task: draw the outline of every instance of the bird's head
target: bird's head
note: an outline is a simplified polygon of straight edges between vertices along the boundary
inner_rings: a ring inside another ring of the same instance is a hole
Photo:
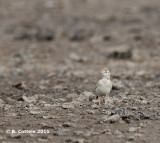
[[[101,71],[101,75],[103,79],[104,78],[110,79],[110,72],[107,68],[103,68]]]

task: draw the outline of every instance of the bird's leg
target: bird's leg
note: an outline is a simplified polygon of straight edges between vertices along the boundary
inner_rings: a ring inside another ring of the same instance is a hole
[[[105,105],[107,105],[108,99],[108,95],[106,95],[105,98]]]

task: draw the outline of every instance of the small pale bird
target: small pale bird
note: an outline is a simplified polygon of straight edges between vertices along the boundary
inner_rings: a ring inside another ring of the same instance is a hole
[[[104,98],[105,100],[105,105],[106,105],[108,101],[107,101],[109,98],[109,94],[112,88],[112,82],[110,80],[110,73],[108,69],[106,68],[105,68],[101,70],[101,78],[98,82],[96,86],[96,92],[98,95],[99,100],[99,104],[100,106],[101,98]]]

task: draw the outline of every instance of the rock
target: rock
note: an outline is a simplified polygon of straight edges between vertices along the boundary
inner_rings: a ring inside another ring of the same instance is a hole
[[[104,122],[107,123],[115,123],[120,121],[121,119],[121,117],[117,114],[114,115],[109,117],[107,116],[106,118],[106,115],[103,119]]]
[[[87,58],[85,57],[79,56],[79,55],[75,53],[71,53],[70,55],[70,59],[73,61],[78,62],[86,62],[87,60]]]
[[[37,33],[35,34],[35,38],[40,41],[50,41],[54,40],[54,31],[52,29],[46,28],[41,29],[43,28],[39,28],[38,30],[37,28]]]
[[[69,94],[65,97],[68,98],[66,99],[73,100],[78,97],[78,94]]]
[[[22,97],[23,100],[29,103],[36,103],[37,100],[35,96],[32,96],[28,97],[24,95]]]
[[[66,139],[65,142],[78,143],[87,143],[87,140],[74,138],[70,137]]]
[[[61,125],[64,127],[74,127],[75,125],[71,122],[67,122]]]
[[[59,119],[59,117],[54,115],[46,115],[48,116],[43,116],[44,119]]]
[[[39,138],[38,141],[41,142],[48,142],[48,139],[43,139]]]
[[[117,90],[125,88],[125,87],[120,80],[118,80],[114,79],[113,81],[112,79],[112,88],[113,90]]]
[[[108,56],[109,58],[122,59],[131,59],[132,57],[132,52],[131,48],[126,45],[122,45],[120,46],[109,48],[111,49],[107,52],[109,53]]]
[[[12,138],[21,138],[21,134],[17,133],[11,133],[10,136]]]
[[[18,83],[11,86],[13,87],[20,90],[28,90],[29,89],[25,83],[26,82],[22,82]]]
[[[91,101],[95,104],[99,104],[99,100],[95,99]]]
[[[137,133],[133,135],[136,137],[142,137],[143,135],[144,134]]]
[[[130,141],[134,141],[135,139],[135,137],[134,136],[131,136],[127,137],[127,140]]]
[[[4,102],[1,98],[0,100],[0,107],[3,107],[4,103]]]
[[[143,100],[139,102],[141,103],[139,104],[141,104],[145,105],[149,103],[145,100]]]
[[[36,111],[32,110],[29,112],[31,115],[35,115],[43,113],[42,111]]]
[[[121,116],[126,114],[126,109],[124,108],[120,108],[118,109],[117,110],[116,108],[115,113]]]
[[[94,109],[98,109],[99,107],[99,105],[95,104],[94,103],[91,107]]]
[[[77,29],[79,30],[75,30],[71,36],[70,39],[72,41],[82,41],[91,36],[91,33],[88,32],[84,29]]]
[[[130,127],[128,131],[129,132],[135,132],[139,129],[141,128],[139,127]]]
[[[96,96],[91,92],[84,91],[82,94],[80,94],[77,100],[80,101],[92,101]]]
[[[71,102],[67,102],[69,103],[63,103],[62,106],[63,109],[73,109],[74,107],[73,103]]]
[[[19,40],[31,40],[32,37],[26,28],[20,28],[16,30],[14,35],[14,39]]]
[[[116,130],[112,133],[115,135],[121,135],[122,133],[118,130]]]
[[[92,115],[96,114],[96,111],[94,110],[87,110],[88,115],[89,114],[94,114]]]
[[[83,139],[74,139],[73,143],[85,143],[85,140]]]
[[[74,134],[78,136],[84,136],[85,133],[82,131],[74,131]]]

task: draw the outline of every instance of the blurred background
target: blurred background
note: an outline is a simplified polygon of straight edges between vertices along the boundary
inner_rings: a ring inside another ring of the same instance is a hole
[[[10,1],[6,0],[1,0],[0,3],[0,38],[0,74],[3,75],[10,73],[19,74],[15,72],[27,73],[35,71],[42,72],[50,72],[59,68],[70,68],[81,69],[89,71],[89,67],[96,70],[105,66],[114,67],[113,72],[117,70],[125,65],[124,70],[135,71],[137,70],[139,64],[151,64],[154,62],[153,67],[157,68],[155,61],[149,59],[154,56],[154,60],[160,56],[159,46],[160,38],[159,29],[160,31],[159,22],[159,1],[139,0],[130,1],[124,0],[75,0],[30,0],[26,1],[22,0],[14,0]],[[130,59],[136,61],[136,64],[129,63]],[[122,62],[116,59],[125,59],[126,63]],[[127,62],[129,68],[125,67]]]

